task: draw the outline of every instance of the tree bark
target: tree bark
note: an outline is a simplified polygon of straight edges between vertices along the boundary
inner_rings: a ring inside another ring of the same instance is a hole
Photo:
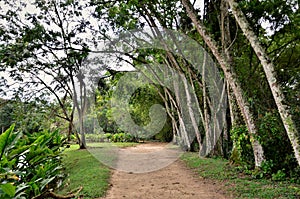
[[[196,113],[194,113],[193,106],[194,103],[198,103],[198,101],[193,103],[192,100],[192,95],[191,95],[187,80],[183,74],[181,74],[179,75],[183,82],[185,90],[186,96],[186,103],[188,111],[190,117],[191,123],[195,132],[195,135],[197,139],[199,146],[201,145],[201,139],[200,132],[198,126],[197,117],[195,117]],[[195,92],[194,90],[191,92]],[[196,101],[197,99],[196,97],[196,99],[194,98]]]
[[[180,127],[181,138],[182,138],[184,142],[184,146],[186,146],[188,151],[191,149],[191,145],[192,141],[190,140],[188,132],[186,126],[186,121],[185,123],[183,112],[184,114],[185,109],[183,109],[183,105],[181,102],[182,94],[180,94],[179,84],[178,83],[180,79],[180,77],[176,74],[172,74],[173,78],[172,78],[174,89],[175,98],[177,103],[178,111],[178,115]],[[185,119],[187,119],[186,116]]]
[[[241,87],[238,81],[234,72],[231,68],[225,57],[219,52],[217,44],[207,32],[205,27],[200,21],[197,17],[189,0],[181,0],[182,3],[186,10],[189,17],[190,17],[198,32],[201,36],[206,44],[208,46],[219,63],[221,67],[224,72],[226,79],[228,80],[237,100],[239,106],[242,112],[243,116],[251,137],[251,143],[253,148],[255,160],[255,166],[260,167],[262,162],[265,160],[264,153],[263,149],[260,143],[254,138],[258,133],[258,131],[247,101],[243,95]]]
[[[203,96],[203,105],[204,119],[203,126],[204,124],[205,134],[205,142],[207,143],[202,145],[206,148],[200,148],[199,155],[201,156],[208,153],[208,151],[212,149],[213,146],[211,146],[211,128],[210,123],[209,108],[207,102],[208,99],[206,89],[207,91],[206,84],[206,78],[205,67],[207,54],[205,53],[204,52],[204,57],[202,69],[202,80],[203,90],[202,88]]]
[[[79,119],[79,132],[80,136],[79,145],[80,149],[86,149],[86,143],[84,129],[84,116],[86,105],[86,86],[83,80],[83,76],[82,71],[79,71],[79,74],[77,74],[77,78],[79,82],[79,97],[77,94],[75,83],[74,79],[72,77],[71,79],[73,90],[73,103],[77,110]],[[78,101],[78,97],[80,98],[79,102]],[[80,104],[78,103],[80,102]]]
[[[176,137],[179,133],[179,128],[178,130],[177,123],[175,117],[173,113],[174,109],[175,109],[169,96],[167,90],[167,88],[164,88],[164,100],[166,109],[168,114],[171,119],[172,123],[173,135],[173,140],[175,144],[176,142]],[[170,102],[170,106],[168,102],[168,100]]]
[[[263,67],[268,82],[271,90],[280,115],[286,131],[292,145],[294,152],[295,157],[297,160],[299,166],[300,164],[300,135],[292,118],[292,114],[290,112],[290,107],[287,106],[285,102],[285,97],[279,84],[276,78],[276,73],[272,62],[263,48],[260,42],[257,37],[252,30],[244,14],[239,8],[237,3],[233,0],[226,0],[229,4],[233,14],[244,34],[249,41],[259,60]]]

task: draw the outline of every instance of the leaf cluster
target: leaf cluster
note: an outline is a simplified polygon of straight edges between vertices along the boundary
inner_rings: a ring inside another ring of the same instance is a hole
[[[47,131],[31,134],[23,134],[14,130],[14,125],[13,125],[0,136],[0,198],[31,198],[41,194],[51,189],[55,189],[57,186],[59,181],[64,177],[63,170],[61,163],[61,148],[64,143],[64,139],[62,139],[58,131],[51,132]]]

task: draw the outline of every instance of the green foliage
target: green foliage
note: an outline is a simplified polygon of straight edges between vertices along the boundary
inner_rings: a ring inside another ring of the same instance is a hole
[[[7,198],[5,197],[9,198],[13,198],[15,196],[16,192],[16,186],[15,186],[12,184],[6,183],[8,184],[1,184],[0,187],[0,193],[1,195],[1,191],[3,195],[0,197]]]
[[[135,91],[135,92],[131,97],[129,104],[130,104],[130,111],[132,118],[135,122],[137,125],[144,126],[150,123],[150,120],[149,111],[152,105],[157,104],[162,104],[162,101],[157,92],[155,89],[154,85],[147,85],[143,87],[141,87]]]
[[[116,74],[112,74],[109,72],[107,72],[107,76],[111,77],[112,78],[101,79],[98,86],[98,90],[96,93],[96,101],[95,106],[97,113],[97,117],[99,125],[103,130],[106,133],[111,133],[111,134],[115,133],[119,133],[119,129],[116,123],[113,118],[112,114],[111,101],[112,90],[108,89],[117,85],[118,81],[124,74],[123,72],[116,72]]]
[[[0,128],[3,127],[6,129],[12,124],[15,123],[15,130],[22,132],[20,133],[30,134],[36,132],[42,131],[45,129],[56,129],[57,126],[59,126],[59,123],[60,120],[55,117],[52,108],[54,108],[51,103],[48,103],[42,100],[32,101],[28,101],[24,102],[19,99],[15,99],[13,100],[6,100],[2,107],[0,104]]]
[[[171,122],[171,119],[168,117],[166,122],[164,126],[160,132],[153,137],[155,138],[153,139],[158,140],[162,142],[171,142],[173,138],[173,130],[171,124],[170,126]]]
[[[132,135],[128,133],[115,133],[117,134],[113,134],[110,140],[112,142],[132,142],[136,141],[136,138]]]
[[[148,84],[136,90],[134,94],[132,95],[129,103],[130,105],[130,113],[132,118],[135,122],[136,124],[140,126],[144,126],[148,125],[151,121],[151,119],[149,115],[149,111],[151,107],[155,104],[160,104],[158,105],[164,106],[164,102],[163,101],[160,97],[158,93],[160,88],[160,86],[156,85],[150,85]],[[172,130],[171,119],[168,117],[166,122],[164,126],[153,138],[164,142],[168,142],[172,140],[173,135]],[[136,136],[144,138],[153,139],[148,137],[144,135],[143,136],[143,132],[139,132],[141,133]]]
[[[6,100],[2,100],[0,97],[0,128],[3,128],[5,130],[9,128],[13,122],[13,118],[12,114],[13,110],[13,104]],[[0,129],[1,132],[3,130],[1,129]]]
[[[272,160],[268,161],[264,161],[261,166],[261,169],[265,177],[266,176],[271,175],[272,173],[272,169],[273,171],[274,164]],[[261,177],[263,177],[262,175]]]
[[[288,174],[292,171],[297,167],[297,163],[291,154],[293,154],[293,150],[291,146],[287,136],[284,128],[277,113],[269,112],[259,118],[259,141],[261,142],[264,149],[267,162],[271,163],[271,167],[268,173],[268,177],[271,177],[272,174],[276,175],[278,171],[286,172],[284,173]]]
[[[135,142],[136,140],[136,138],[132,135],[128,133],[117,133],[113,134],[109,133],[104,133],[106,134],[86,134],[86,140],[89,142]]]
[[[109,141],[112,137],[112,134],[110,133],[105,133],[104,135]]]
[[[245,126],[234,127],[231,131],[231,138],[234,144],[234,148],[231,155],[231,160],[235,163],[241,165],[242,172],[243,171],[257,179],[266,178],[272,179],[277,181],[289,179],[293,179],[294,182],[297,176],[295,169],[297,168],[297,164],[293,155],[293,151],[290,144],[284,129],[280,121],[278,113],[268,112],[263,115],[260,115],[258,122],[259,132],[259,136],[255,136],[263,146],[266,159],[267,160],[262,163],[261,167],[254,170],[252,170],[253,166],[253,154],[249,136]],[[296,175],[293,178],[292,175]]]
[[[268,161],[263,161],[260,168],[256,168],[253,170],[250,169],[245,167],[244,170],[242,168],[241,171],[242,171],[246,172],[245,173],[250,175],[254,178],[256,179],[269,178],[271,177],[273,172],[274,164],[272,160]]]
[[[236,163],[239,164],[244,164],[253,165],[254,159],[253,152],[250,140],[250,137],[248,132],[246,126],[242,125],[241,126],[237,126],[232,128],[230,132],[231,138],[233,142],[234,148],[231,156],[231,160]]]
[[[113,114],[117,114],[121,110],[116,110],[111,107],[112,94],[113,90],[107,90],[103,88],[113,88],[117,85],[119,80],[125,73],[119,72],[111,77],[101,81],[102,86],[101,92],[97,93],[96,105],[97,113],[99,124],[102,128],[104,132],[112,134],[108,139],[113,142],[134,142],[141,138],[144,139],[156,139],[162,141],[171,141],[173,135],[172,131],[172,127],[170,118],[167,118],[167,121],[161,131],[154,136],[149,138],[144,132],[127,132],[124,134],[123,130],[119,128],[115,121],[114,122]],[[133,121],[140,126],[144,126],[148,125],[151,121],[149,114],[150,107],[155,104],[159,104],[164,106],[164,103],[158,94],[157,89],[162,89],[156,85],[149,84],[138,88],[131,96],[129,102],[129,112]],[[125,85],[121,88],[125,90],[129,87],[134,83],[134,80],[122,84]]]
[[[41,194],[50,189],[56,188],[58,180],[63,178],[60,153],[61,155],[61,148],[64,142],[58,131],[51,132],[45,131],[26,135],[19,132],[14,132],[14,124],[7,131],[0,136],[0,198],[29,198]]]
[[[299,166],[295,168],[291,171],[290,172],[290,182],[296,183],[300,184],[300,166]]]
[[[191,150],[189,151],[194,152],[198,152],[200,149],[198,141],[196,141],[196,139],[192,142],[191,146]]]
[[[273,173],[272,176],[272,180],[277,181],[282,181],[286,179],[286,173],[284,172],[284,168],[283,170],[278,170],[277,173]]]

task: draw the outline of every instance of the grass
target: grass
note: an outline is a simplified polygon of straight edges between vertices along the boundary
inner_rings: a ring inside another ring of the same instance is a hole
[[[93,152],[93,148],[104,148],[112,146],[121,148],[126,147],[130,147],[138,145],[138,143],[88,143],[88,147],[94,147],[88,150],[78,150],[78,145],[72,145],[64,151],[64,155],[63,162],[66,168],[65,172],[68,176],[63,183],[63,188],[59,192],[60,194],[65,195],[68,193],[73,191],[81,186],[84,187],[80,193],[85,199],[91,199],[98,198],[104,196],[108,187],[110,175],[110,169],[102,163],[97,156],[97,154]]]
[[[249,175],[244,174],[239,172],[236,168],[230,165],[227,160],[206,158],[199,158],[197,153],[186,153],[180,158],[186,162],[187,166],[195,170],[201,177],[218,181],[225,185],[228,193],[236,198],[264,198],[268,199],[279,198],[300,198],[300,185],[287,182],[283,181],[279,182],[266,179],[255,179]]]
[[[108,188],[109,179],[110,175],[110,171],[108,167],[105,166],[99,161],[87,150],[77,150],[79,145],[71,145],[70,148],[66,149],[64,153],[65,155],[63,159],[63,162],[66,168],[66,173],[70,175],[66,178],[63,183],[63,188],[59,193],[65,195],[69,192],[78,188],[81,186],[84,188],[82,190],[79,195],[83,195],[85,199],[92,199],[103,196]]]

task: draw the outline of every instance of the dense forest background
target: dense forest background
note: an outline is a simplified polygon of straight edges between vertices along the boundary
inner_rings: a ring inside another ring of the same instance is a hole
[[[103,0],[29,1],[14,1],[2,0],[0,8],[0,70],[1,78],[0,125],[2,136],[0,140],[1,184],[2,192],[12,196],[10,182],[24,186],[16,193],[36,195],[49,188],[48,184],[55,183],[62,178],[60,170],[59,147],[66,142],[77,142],[81,148],[86,148],[89,141],[136,141],[148,139],[177,143],[185,150],[199,152],[199,156],[217,156],[225,158],[260,177],[288,178],[299,183],[300,169],[300,32],[299,4],[297,0],[250,1],[244,0],[204,0],[203,2],[183,0],[162,0],[146,1],[129,0],[107,1]],[[146,126],[153,121],[149,110],[153,104],[159,104],[166,112],[165,122],[158,131],[150,135],[140,130],[134,132],[125,128],[117,121],[116,116],[124,117],[122,109],[112,105],[115,100],[128,103],[128,113],[137,126]],[[186,57],[184,43],[179,43],[183,36],[196,43],[202,54],[196,54],[201,62],[196,66]],[[146,48],[130,48],[132,44],[123,33],[136,42],[158,42],[157,48],[153,44]],[[135,84],[141,76],[128,76],[128,74],[140,73],[148,84]],[[49,171],[57,166],[54,172],[39,171],[42,158]],[[128,88],[139,86],[127,100],[122,96],[130,93]],[[17,165],[34,165],[30,168],[33,175],[23,174],[27,167]],[[124,92],[118,96],[114,95],[116,89],[120,89]],[[152,33],[141,37],[138,33],[147,33],[146,29]],[[37,180],[39,175],[49,176],[43,180]],[[40,155],[41,159],[35,159],[35,155]],[[41,150],[34,153],[39,145]],[[89,85],[92,78],[94,85]]]

